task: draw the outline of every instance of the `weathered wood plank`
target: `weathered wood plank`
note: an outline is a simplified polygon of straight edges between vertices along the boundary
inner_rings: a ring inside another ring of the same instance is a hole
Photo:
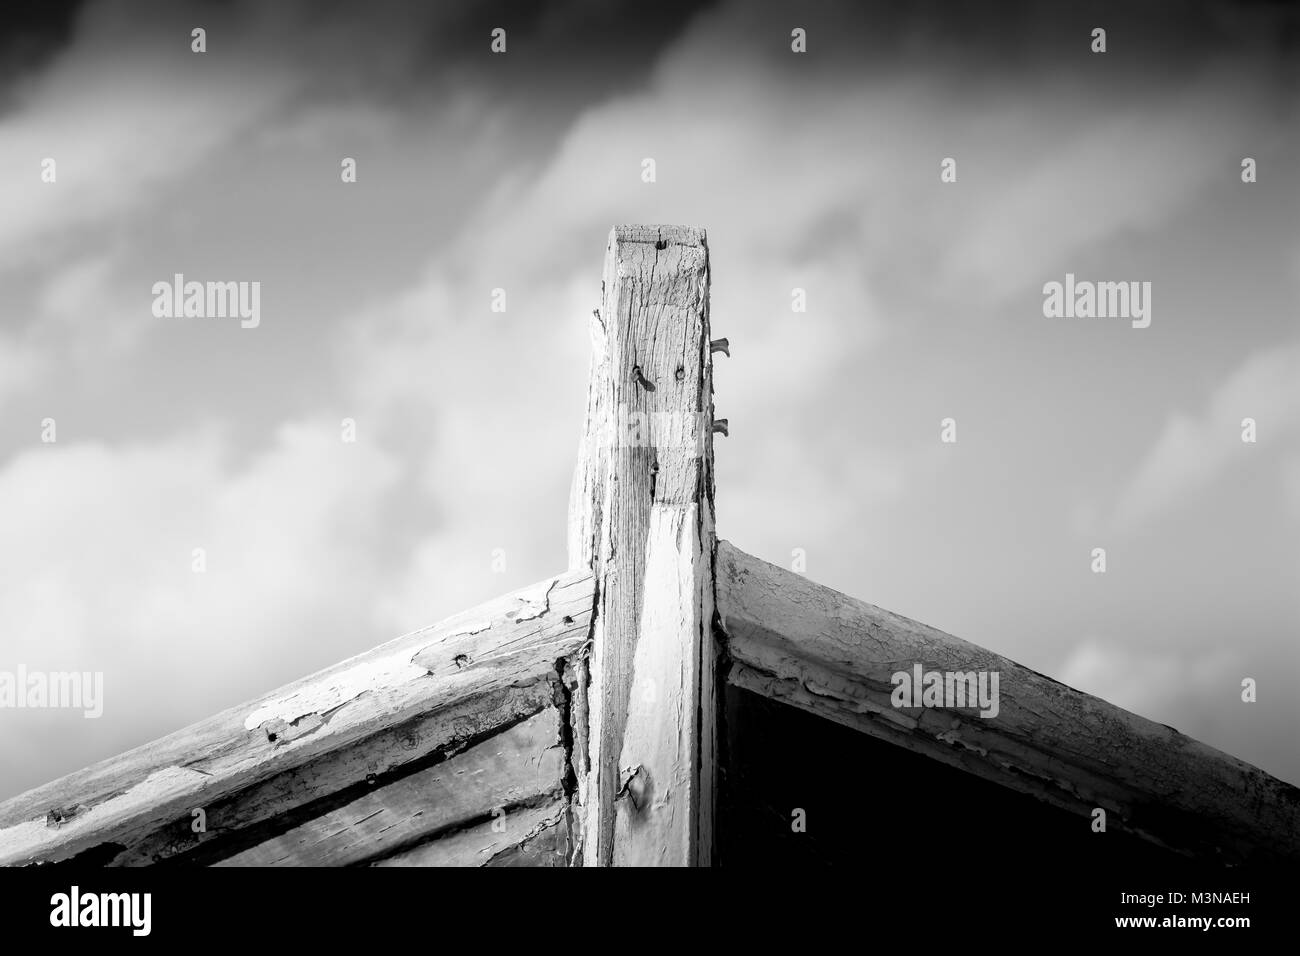
[[[189,813],[154,831],[107,861],[112,866],[144,866],[172,860],[187,865],[210,865],[345,802],[359,790],[366,792],[406,773],[408,769],[456,753],[500,730],[553,706],[558,689],[556,684],[541,681],[519,687],[510,686],[460,700],[310,761],[207,804],[205,830],[195,833]]]
[[[588,642],[593,604],[593,580],[590,572],[570,571],[400,638],[288,686],[137,749],[0,803],[0,865],[60,860],[108,843],[127,850],[161,827],[225,797],[442,708],[505,689],[550,684],[557,679],[557,661],[574,656]],[[299,779],[297,796],[307,800],[314,795],[310,781]],[[333,778],[326,774],[319,785],[331,787]]]
[[[490,866],[509,861],[516,852],[525,851],[531,842],[562,826],[567,807],[564,801],[550,801],[540,805],[509,808],[503,816],[484,821],[410,849],[399,852],[370,864],[379,867],[467,867]]]
[[[1180,852],[1224,862],[1300,860],[1300,791],[1252,766],[1151,721],[1069,687],[968,642],[852,598],[746,554],[721,540],[717,548],[717,605],[732,664],[728,682],[803,709],[1080,814],[1082,826],[1089,826],[1093,808],[1104,808],[1110,825]],[[926,671],[999,674],[997,715],[982,718],[976,708],[894,707],[894,673],[911,673],[917,663]]]
[[[345,866],[383,857],[440,831],[467,824],[498,809],[547,797],[553,802],[563,798],[562,779],[566,758],[561,739],[558,710],[550,708],[447,760],[379,788],[268,841],[223,860],[219,866]]]
[[[555,818],[554,822],[546,822],[534,833],[513,846],[500,851],[490,858],[485,866],[496,868],[554,868],[567,866],[568,839],[564,820]]]
[[[586,424],[570,504],[569,549],[571,568],[595,568],[598,595],[588,697],[590,767],[578,795],[585,816],[583,857],[586,865],[707,863],[711,855],[714,738],[712,605],[713,585],[712,364],[708,315],[709,254],[703,230],[688,227],[620,226],[611,231],[605,265],[602,305],[592,324],[593,353]]]

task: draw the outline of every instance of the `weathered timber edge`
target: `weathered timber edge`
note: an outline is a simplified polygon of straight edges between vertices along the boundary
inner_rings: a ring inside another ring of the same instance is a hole
[[[717,605],[731,660],[727,682],[840,723],[1080,815],[1080,826],[1089,826],[1093,808],[1104,808],[1109,828],[1121,829],[1183,854],[1212,862],[1300,862],[1300,790],[1250,765],[1166,727],[1067,686],[966,641],[853,598],[741,552],[728,542],[717,542]],[[910,671],[918,663],[928,672],[999,672],[1000,708],[996,717],[982,718],[976,709],[896,708],[891,701],[893,673]]]

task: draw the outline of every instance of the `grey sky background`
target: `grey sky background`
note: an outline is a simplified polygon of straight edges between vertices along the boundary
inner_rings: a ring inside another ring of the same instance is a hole
[[[716,406],[732,433],[717,444],[718,534],[782,566],[803,548],[811,578],[982,645],[1300,783],[1300,324],[1300,20],[1283,5],[751,4],[640,7],[588,2],[548,5],[88,2],[12,18],[0,54],[0,669],[103,670],[106,708],[98,721],[72,711],[0,710],[0,798],[141,743],[420,626],[563,568],[567,495],[585,404],[589,313],[598,303],[606,233],[616,222],[689,223],[710,231],[713,333],[730,337],[734,357],[716,363]],[[261,323],[153,317],[151,285],[179,271],[191,279],[262,282]],[[1043,318],[1043,285],[1065,277],[1152,282],[1152,322]],[[788,49],[793,26],[809,30],[806,56]],[[1107,28],[1109,53],[1089,52],[1092,27]],[[489,54],[489,32],[507,28],[508,53]],[[1108,574],[1090,572],[1091,548],[1107,548]],[[1240,702],[1242,677],[1259,680],[1259,702]],[[1259,183],[1240,182],[1242,157],[1258,160]],[[957,419],[958,443],[940,443],[940,419]],[[190,53],[192,27],[207,29],[207,54]],[[341,158],[357,159],[358,183],[340,182]],[[1245,416],[1258,419],[1258,444],[1240,442]],[[957,159],[957,183],[939,182],[942,158]],[[58,183],[40,182],[42,158],[57,159]],[[791,313],[791,288],[807,289],[808,312]],[[58,443],[40,443],[43,418],[57,419]],[[207,549],[208,573],[190,572],[194,547]],[[339,441],[343,417],[357,420],[357,443]],[[489,311],[494,287],[507,289],[507,313]],[[656,159],[657,183],[641,182],[642,158]]]

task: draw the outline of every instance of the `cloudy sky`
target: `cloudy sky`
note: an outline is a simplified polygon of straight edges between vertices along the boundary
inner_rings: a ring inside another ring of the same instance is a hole
[[[453,612],[563,569],[567,494],[585,407],[589,312],[598,304],[604,243],[615,222],[686,223],[709,230],[714,333],[733,342],[715,372],[717,412],[732,428],[717,445],[718,532],[744,550],[786,567],[801,548],[813,579],[978,643],[1300,783],[1300,188],[1300,19],[1277,4],[908,5],[843,4],[384,3],[101,2],[19,5],[0,33],[0,644],[0,669],[104,671],[104,714],[0,709],[0,799],[140,743]],[[152,285],[173,277],[261,282],[261,323],[154,316]],[[1043,285],[1066,277],[1152,283],[1151,327],[1120,319],[1044,318]],[[1242,678],[1258,680],[1258,703],[1240,702]],[[489,52],[492,28],[507,29],[507,53]],[[807,54],[790,52],[792,28],[807,29]],[[1092,548],[1107,549],[1107,574],[1092,574]],[[1258,442],[1241,442],[1242,418],[1257,419]],[[1241,182],[1242,158],[1257,160],[1258,182]],[[207,30],[207,53],[191,52],[192,28]],[[1107,28],[1107,53],[1090,52],[1096,26]],[[507,312],[490,311],[492,289],[507,289]],[[342,158],[356,159],[357,183],[341,182]],[[957,182],[939,181],[943,158],[956,159]],[[791,289],[806,289],[807,312],[791,312]],[[207,574],[192,573],[192,549],[206,549]],[[946,417],[957,420],[957,443],[939,441]],[[341,442],[341,419],[356,420],[356,443]]]

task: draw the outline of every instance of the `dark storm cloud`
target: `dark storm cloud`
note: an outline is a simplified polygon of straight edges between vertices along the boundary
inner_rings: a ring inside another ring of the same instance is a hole
[[[475,3],[429,32],[423,64],[434,76],[452,71],[459,79],[493,95],[524,103],[555,99],[578,107],[630,89],[642,80],[662,51],[689,28],[693,18],[713,8],[716,4],[673,0],[652,4],[582,0],[547,4],[518,0]],[[508,30],[508,55],[486,56],[491,31],[498,27]]]
[[[799,4],[758,4],[748,10],[755,34],[770,36],[773,65],[788,73],[812,68],[824,73],[839,71],[892,74],[901,68],[1038,82],[1053,72],[1081,73],[1096,83],[1130,82],[1135,73],[1149,79],[1152,73],[1178,75],[1197,71],[1209,59],[1229,57],[1252,69],[1285,69],[1294,80],[1296,52],[1300,50],[1300,5],[1269,2],[1114,2],[1056,3],[925,0],[921,2],[847,3],[818,0]],[[796,62],[787,57],[789,26],[807,28],[812,63]],[[1107,31],[1107,52],[1104,62],[1091,53],[1091,32],[1099,26]]]
[[[6,4],[0,18],[0,111],[7,109],[12,85],[21,77],[42,67],[52,55],[69,42],[80,0],[23,0]]]
[[[484,2],[255,3],[202,0],[170,3],[54,0],[7,6],[0,34],[0,90],[12,91],[16,79],[40,69],[75,37],[79,20],[113,20],[120,43],[155,44],[191,24],[209,28],[209,57],[231,68],[269,64],[278,51],[293,61],[322,33],[330,36],[316,80],[325,88],[401,103],[435,100],[449,88],[475,89],[489,102],[504,102],[522,111],[541,109],[553,121],[603,99],[637,88],[661,54],[697,24],[718,15],[718,3],[675,0],[649,5],[622,0],[491,0]],[[726,35],[710,35],[709,57],[721,70],[740,60],[763,62],[767,81],[785,83],[922,71],[978,84],[1041,83],[1045,75],[1065,74],[1110,87],[1157,78],[1176,80],[1196,72],[1210,60],[1229,60],[1245,70],[1273,76],[1275,87],[1294,91],[1300,66],[1300,5],[1276,2],[1092,2],[1088,3],[998,2],[771,2],[759,0],[729,11]],[[798,25],[808,32],[809,57],[790,57],[790,30]],[[499,26],[508,32],[508,55],[489,55],[490,33]],[[1103,61],[1089,50],[1094,27],[1107,29],[1108,51]]]
[[[654,5],[588,0],[548,3],[514,0],[424,3],[382,0],[359,3],[257,3],[202,0],[183,2],[48,0],[7,5],[0,26],[0,96],[7,100],[20,78],[40,71],[94,19],[98,31],[110,21],[115,42],[123,45],[121,65],[131,63],[125,48],[173,42],[188,48],[190,26],[208,29],[208,59],[235,68],[267,65],[278,46],[286,60],[300,59],[315,37],[346,31],[346,43],[324,45],[334,77],[317,77],[332,90],[379,97],[395,103],[436,98],[449,87],[477,89],[487,100],[507,100],[522,107],[562,103],[568,111],[625,91],[641,81],[664,49],[691,26],[692,19],[715,4],[672,0]],[[490,32],[499,26],[508,32],[508,56],[489,55]],[[257,44],[258,33],[271,42]]]

